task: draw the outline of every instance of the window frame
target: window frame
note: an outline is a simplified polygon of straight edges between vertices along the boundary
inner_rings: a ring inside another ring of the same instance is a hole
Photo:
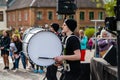
[[[86,20],[85,19],[85,12],[84,11],[80,11],[79,15],[79,19],[82,21]],[[80,16],[83,15],[82,17]]]
[[[43,15],[42,11],[37,11],[36,16],[37,20],[42,20],[43,19]]]
[[[59,20],[63,20],[63,15],[58,14],[57,19]]]
[[[48,20],[53,20],[53,11],[48,11]],[[51,14],[50,15],[50,13],[51,13]]]
[[[98,19],[101,20],[103,19],[104,12],[103,14],[102,10],[101,12],[98,12]]]
[[[1,22],[4,21],[4,16],[3,11],[0,11],[0,20]]]
[[[24,13],[24,20],[27,21],[28,19],[28,12],[26,10]]]
[[[18,21],[22,21],[22,16],[21,11],[18,11]]]
[[[90,11],[89,14],[89,20],[94,20],[94,11]]]

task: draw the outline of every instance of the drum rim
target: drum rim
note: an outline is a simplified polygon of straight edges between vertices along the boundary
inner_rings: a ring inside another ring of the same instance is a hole
[[[22,40],[23,39],[24,39],[26,35],[27,34],[25,34],[28,29],[28,32],[26,33],[28,33],[32,30],[37,28],[44,29],[40,27],[31,27],[27,29],[26,29],[24,33],[23,34]]]
[[[61,52],[60,52],[62,54],[62,51],[63,51],[63,46],[62,46],[62,42],[59,37],[57,36],[57,34],[55,34],[55,33],[49,30],[46,30],[46,29],[45,30],[43,29],[43,30],[38,31],[38,32],[34,33],[35,36],[37,34],[41,32],[47,31],[50,32],[56,35],[57,38],[58,38],[61,44]],[[26,47],[27,49],[26,51],[27,51],[27,55],[29,59],[35,64],[40,66],[43,66],[43,65],[36,64],[34,61],[33,62],[28,53],[28,46]],[[29,39],[27,44],[29,45],[29,42],[30,42],[31,38],[33,38],[33,35],[30,37],[30,39]],[[47,65],[47,66],[50,66],[50,65]],[[54,64],[54,63],[53,63]],[[52,65],[52,64],[51,64]]]

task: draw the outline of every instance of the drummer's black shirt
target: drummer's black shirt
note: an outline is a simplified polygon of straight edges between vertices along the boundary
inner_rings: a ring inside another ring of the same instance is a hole
[[[66,48],[65,55],[73,55],[75,50],[81,49],[80,48],[80,43],[78,37],[74,36],[71,36],[67,39],[66,44]],[[77,74],[75,73],[80,73],[80,60],[72,61],[68,60],[70,61],[67,60],[67,62],[70,66],[70,72],[74,73]]]

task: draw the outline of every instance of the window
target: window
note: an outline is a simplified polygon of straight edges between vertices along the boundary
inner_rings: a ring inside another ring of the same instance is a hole
[[[62,15],[58,15],[58,20],[62,20],[63,18],[63,16]]]
[[[98,19],[101,20],[103,19],[103,12],[99,12],[98,15]]]
[[[18,14],[18,21],[21,21],[21,11],[19,11]]]
[[[48,14],[48,20],[52,20],[53,19],[53,15],[52,11],[49,11]]]
[[[3,11],[0,11],[0,21],[3,21]]]
[[[80,20],[84,20],[85,18],[85,13],[84,12],[80,12]]]
[[[37,20],[42,20],[42,13],[43,12],[39,11],[37,13]]]
[[[94,19],[94,12],[89,12],[89,19],[92,20]]]
[[[27,21],[28,19],[28,14],[26,10],[24,13],[24,20]]]
[[[70,19],[74,19],[74,16],[72,15],[69,16]]]
[[[13,21],[15,21],[15,15],[13,13]]]

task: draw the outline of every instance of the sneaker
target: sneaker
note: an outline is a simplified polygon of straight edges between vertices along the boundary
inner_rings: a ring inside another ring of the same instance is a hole
[[[26,70],[29,70],[34,71],[34,67],[33,69],[30,65],[30,67],[27,67]]]
[[[9,67],[6,67],[7,70],[9,70]]]
[[[17,72],[18,71],[17,67],[13,72]]]
[[[7,68],[5,67],[2,69],[5,70]]]
[[[41,74],[45,72],[43,70],[39,70],[37,71]]]
[[[34,73],[38,73],[38,70],[33,70]]]
[[[14,66],[11,70],[15,70]]]
[[[4,67],[4,70],[8,70],[10,68],[8,67]]]

